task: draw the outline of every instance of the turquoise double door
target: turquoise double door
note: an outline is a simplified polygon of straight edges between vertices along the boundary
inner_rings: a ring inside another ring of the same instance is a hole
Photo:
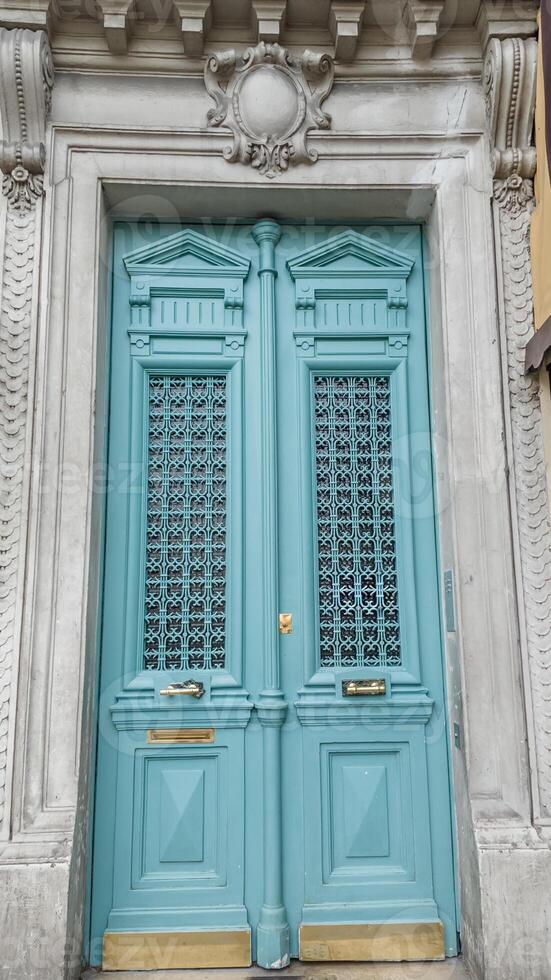
[[[304,960],[438,959],[457,952],[448,758],[431,457],[421,229],[414,227],[335,227],[286,225],[263,219],[255,224],[159,226],[144,243],[139,226],[116,224],[114,238],[106,536],[91,899],[90,961],[114,970],[258,965],[278,970],[296,956]]]

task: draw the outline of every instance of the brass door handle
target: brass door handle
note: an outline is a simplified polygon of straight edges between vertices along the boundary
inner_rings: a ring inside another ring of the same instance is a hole
[[[175,683],[171,684],[166,688],[160,690],[160,694],[164,696],[187,695],[197,698],[201,698],[205,692],[204,686],[201,682],[190,680],[182,683]]]
[[[386,695],[386,683],[384,679],[363,679],[361,680],[346,680],[342,682],[342,690],[343,696],[359,696]]]

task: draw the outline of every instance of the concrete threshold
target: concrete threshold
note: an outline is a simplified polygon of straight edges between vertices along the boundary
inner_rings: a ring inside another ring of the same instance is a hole
[[[311,964],[295,961],[287,968],[280,971],[266,971],[256,966],[244,969],[205,969],[146,971],[129,971],[107,972],[88,970],[82,974],[82,980],[208,980],[269,980],[269,978],[300,978],[300,980],[472,980],[460,957],[440,962],[382,964],[356,963],[329,963]]]

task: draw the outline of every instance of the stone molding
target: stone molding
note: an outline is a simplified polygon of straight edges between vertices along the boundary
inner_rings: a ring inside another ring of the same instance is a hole
[[[512,509],[518,559],[518,594],[524,643],[527,655],[534,728],[537,795],[535,815],[540,822],[551,821],[551,532],[538,377],[524,374],[525,348],[534,331],[529,232],[534,200],[533,179],[536,163],[533,133],[537,42],[532,38],[509,37],[501,40],[494,37],[489,41],[486,55],[484,80],[491,151],[498,248],[501,264],[498,273],[502,303],[506,371],[505,388],[508,393],[513,480]]]
[[[438,136],[387,134],[380,139],[345,140],[338,134],[316,134],[311,140],[321,153],[315,168],[296,167],[285,210],[300,217],[301,201],[315,190],[307,213],[341,213],[343,169],[355,166],[358,215],[369,200],[379,211],[403,189],[404,217],[420,183],[434,186],[434,197],[424,199],[436,259],[429,266],[434,338],[442,337],[442,355],[435,349],[438,443],[451,461],[439,460],[440,498],[450,502],[441,511],[443,568],[456,567],[458,633],[447,640],[451,662],[460,643],[465,662],[465,717],[459,714],[467,751],[454,750],[462,872],[467,920],[465,935],[470,948],[485,941],[476,920],[477,858],[471,840],[474,808],[484,806],[484,823],[525,818],[525,790],[517,770],[525,775],[522,706],[517,687],[509,682],[515,615],[510,599],[510,560],[507,494],[500,477],[505,455],[498,436],[502,428],[499,367],[495,344],[495,302],[487,288],[493,274],[493,251],[488,236],[490,212],[487,194],[481,203],[480,174],[488,187],[484,139],[469,131]],[[265,188],[266,180],[244,168],[228,167],[220,153],[225,136],[213,130],[212,144],[201,129],[177,135],[137,130],[124,136],[110,129],[100,132],[56,126],[52,151],[53,223],[42,260],[45,272],[43,330],[51,351],[37,412],[37,442],[42,428],[49,433],[42,464],[48,471],[51,460],[76,463],[85,470],[92,453],[89,407],[97,403],[95,352],[103,329],[105,300],[98,296],[97,228],[106,226],[103,216],[111,185],[125,185],[131,201],[139,183],[147,188],[157,181],[180,190],[183,209],[198,198],[197,187],[208,168],[210,194]],[[86,736],[81,743],[77,692],[89,699],[92,686],[83,682],[85,653],[95,650],[95,634],[81,640],[97,605],[88,581],[98,538],[90,513],[89,489],[84,486],[54,507],[49,495],[40,494],[37,518],[35,596],[28,613],[33,622],[32,660],[22,677],[22,715],[27,709],[26,744],[20,750],[26,768],[20,794],[14,797],[14,822],[18,809],[23,815],[20,838],[9,850],[15,862],[43,831],[71,838],[71,806],[80,827],[86,819],[86,793],[78,795],[72,777],[75,759],[86,753]],[[17,918],[19,937],[24,921],[33,942],[35,920],[25,909],[27,919]],[[507,717],[498,740],[487,737]],[[463,771],[469,751],[469,795]],[[103,417],[96,408],[95,425],[101,434]],[[506,973],[499,980],[520,980],[521,974]],[[30,672],[37,680],[29,691],[25,681]],[[83,867],[77,856],[71,863],[78,875]],[[494,667],[499,681],[492,690],[490,680]],[[444,491],[448,475],[455,492]],[[53,871],[45,864],[44,873],[50,881]],[[465,296],[477,296],[476,303],[465,303]],[[495,893],[487,876],[490,902]],[[63,367],[67,362],[72,366],[65,379]],[[106,193],[96,193],[103,179]],[[37,979],[41,964],[29,977]],[[55,628],[55,644],[48,639]]]
[[[227,126],[233,132],[233,145],[224,148],[224,158],[231,163],[249,164],[261,174],[272,178],[287,170],[290,164],[313,163],[317,160],[317,152],[307,146],[308,133],[313,129],[329,129],[331,120],[321,106],[331,91],[334,75],[333,59],[327,54],[315,54],[307,49],[299,59],[277,44],[260,43],[255,47],[248,48],[241,57],[233,50],[215,53],[209,57],[205,66],[205,86],[215,105],[207,114],[208,125],[212,127]]]
[[[25,466],[29,410],[30,366],[34,315],[33,301],[38,219],[37,209],[42,195],[45,154],[44,141],[46,118],[50,103],[53,73],[50,49],[45,32],[22,29],[0,29],[0,108],[4,139],[0,146],[0,167],[3,172],[2,190],[7,200],[0,300],[0,692],[0,829],[7,811],[8,759],[10,728],[10,697],[18,662],[18,643],[21,602],[20,591],[26,518]]]

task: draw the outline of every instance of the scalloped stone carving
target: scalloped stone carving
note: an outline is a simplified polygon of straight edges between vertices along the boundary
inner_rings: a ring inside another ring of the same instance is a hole
[[[207,112],[208,125],[212,127],[226,126],[233,131],[234,143],[224,149],[224,158],[231,163],[240,162],[250,165],[270,179],[287,170],[290,164],[313,163],[317,160],[317,152],[307,147],[307,135],[313,129],[327,129],[330,125],[330,116],[322,110],[322,104],[331,91],[334,77],[333,59],[327,54],[315,54],[307,49],[299,59],[278,45],[261,43],[239,56],[233,50],[212,54],[205,65],[205,86],[216,105]]]
[[[18,625],[16,621],[17,595],[21,543],[22,506],[29,372],[35,217],[34,209],[8,207],[6,227],[0,318],[0,612],[0,826],[2,822],[5,797],[10,690]]]
[[[0,167],[3,172],[2,190],[7,199],[0,299],[0,824],[9,817],[6,796],[11,691],[13,674],[18,658],[19,615],[24,539],[25,466],[30,376],[30,350],[33,326],[33,277],[35,273],[37,211],[43,192],[43,176],[45,157],[44,139],[46,118],[50,103],[53,72],[50,48],[46,34],[42,31],[0,29],[0,107],[3,139],[0,145]]]
[[[551,818],[551,532],[538,377],[524,373],[525,348],[534,330],[529,231],[534,195],[533,182],[536,160],[532,142],[535,91],[536,43],[533,39],[509,38],[501,41],[494,38],[489,43],[484,75],[488,124],[492,151],[494,201],[497,206],[502,273],[508,393],[511,424],[516,516],[520,559],[520,585],[524,615],[534,718],[537,776],[540,800],[540,817],[547,821]]]
[[[524,373],[525,348],[534,331],[529,243],[529,230],[533,199],[530,180],[518,183],[509,177],[509,188],[504,181],[495,194],[499,207],[508,380],[521,571],[536,738],[537,771],[542,815],[548,819],[551,815],[551,534],[538,375]]]

